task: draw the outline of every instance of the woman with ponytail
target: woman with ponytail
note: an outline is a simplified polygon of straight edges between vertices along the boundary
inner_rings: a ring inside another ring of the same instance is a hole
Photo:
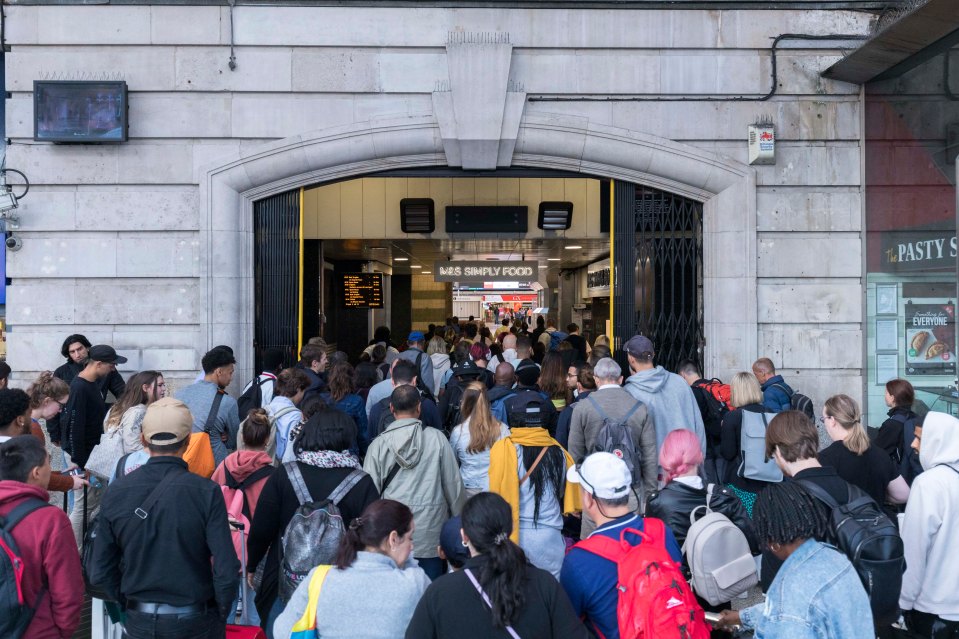
[[[430,583],[429,578],[412,557],[414,526],[412,510],[400,502],[384,499],[374,501],[365,508],[360,516],[350,521],[338,549],[335,566],[320,566],[311,571],[294,593],[272,628],[275,639],[310,637],[362,639],[397,639],[403,636],[415,607]]]
[[[462,509],[462,544],[469,549],[470,557],[463,569],[443,576],[432,583],[417,606],[405,635],[407,639],[487,639],[494,638],[517,639],[585,639],[589,634],[574,612],[567,596],[555,578],[547,572],[529,564],[523,550],[509,539],[513,528],[513,518],[510,506],[501,496],[485,491],[470,498]]]
[[[664,472],[666,485],[648,499],[645,515],[663,520],[672,530],[678,544],[682,547],[690,526],[690,514],[694,509],[707,504],[707,488],[712,487],[712,495],[709,501],[710,509],[725,515],[744,532],[753,552],[758,555],[759,550],[751,522],[739,498],[730,490],[724,486],[712,484],[708,486],[703,482],[701,470],[703,455],[699,439],[692,431],[681,429],[670,432],[665,439],[660,452],[659,463]]]
[[[480,380],[468,383],[462,395],[460,405],[460,417],[464,420],[455,426],[450,436],[450,444],[460,465],[460,474],[468,497],[489,489],[490,450],[494,443],[510,434],[509,428],[492,416],[485,385]]]
[[[909,495],[909,486],[900,473],[900,469],[881,447],[871,445],[870,438],[861,422],[861,414],[857,402],[847,395],[841,394],[829,398],[824,404],[822,415],[826,431],[834,443],[818,453],[819,462],[824,466],[833,467],[840,478],[860,488],[881,505],[887,502],[898,504],[906,503]]]

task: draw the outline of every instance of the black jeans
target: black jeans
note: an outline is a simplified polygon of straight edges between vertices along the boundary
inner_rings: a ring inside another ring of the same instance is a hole
[[[915,610],[904,612],[904,617],[910,631],[919,637],[931,639],[959,639],[959,622],[943,620],[936,615]]]
[[[216,610],[209,610],[204,613],[177,614],[171,615],[157,615],[144,613],[129,609],[126,614],[126,619],[124,637],[131,639],[181,639],[189,637],[191,639],[225,639],[225,625]]]

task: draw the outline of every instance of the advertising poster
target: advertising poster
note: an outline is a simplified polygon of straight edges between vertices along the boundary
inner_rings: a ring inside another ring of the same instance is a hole
[[[952,302],[942,304],[906,304],[905,327],[906,374],[914,376],[955,375],[956,370],[955,339],[955,306]]]

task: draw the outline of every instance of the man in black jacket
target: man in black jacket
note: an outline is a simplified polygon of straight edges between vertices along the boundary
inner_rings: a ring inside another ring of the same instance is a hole
[[[69,399],[62,413],[62,441],[64,450],[78,467],[84,467],[93,448],[98,444],[103,433],[103,424],[107,409],[99,384],[100,380],[116,372],[115,364],[124,363],[128,360],[120,355],[109,345],[96,345],[89,349],[84,368],[71,382]],[[80,545],[88,523],[97,513],[103,490],[91,485],[75,490],[75,504],[70,516],[77,542]]]
[[[67,337],[62,344],[61,353],[67,361],[54,371],[54,376],[63,380],[69,385],[78,374],[84,369],[91,344],[83,334],[74,334]],[[125,383],[122,376],[114,369],[106,376],[98,380],[97,385],[105,402],[110,392],[118,400],[125,390]],[[57,446],[61,446],[60,414],[47,420],[47,429],[52,442]]]
[[[94,543],[92,566],[88,567],[90,582],[126,607],[125,638],[144,639],[159,636],[198,639],[218,639],[224,637],[224,627],[237,593],[239,565],[232,542],[224,501],[217,484],[189,472],[182,457],[188,446],[193,420],[186,405],[174,398],[162,398],[148,407],[142,423],[142,439],[150,454],[149,461],[134,472],[116,479],[106,493]]]

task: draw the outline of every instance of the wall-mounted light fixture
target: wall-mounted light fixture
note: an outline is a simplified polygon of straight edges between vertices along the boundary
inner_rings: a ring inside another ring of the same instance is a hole
[[[541,202],[539,206],[538,222],[537,223],[538,228],[544,230],[568,230],[571,225],[573,206],[572,202]]]
[[[426,198],[405,198],[400,200],[401,218],[401,230],[405,233],[415,233],[428,234],[435,231],[435,219],[434,200]]]

